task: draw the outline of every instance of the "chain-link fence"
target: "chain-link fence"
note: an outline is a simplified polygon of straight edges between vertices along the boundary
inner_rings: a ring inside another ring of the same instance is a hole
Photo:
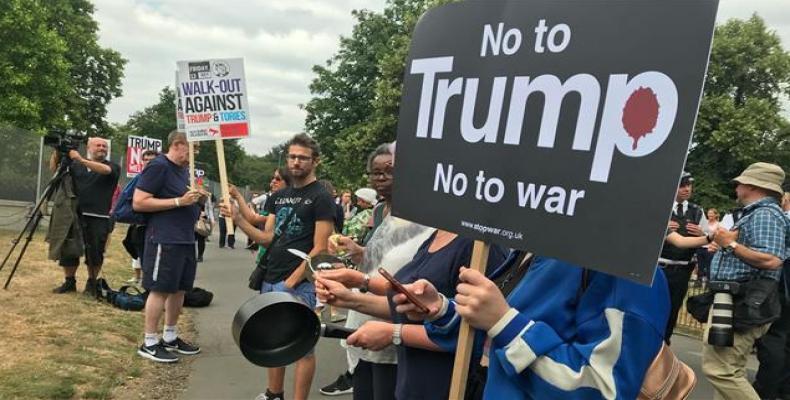
[[[43,174],[44,168],[48,161],[48,157],[43,156],[46,152],[42,149],[43,144],[41,136],[25,130],[13,127],[0,125],[0,176],[0,200],[4,200],[24,202],[34,202],[39,191],[39,171]],[[44,181],[41,185],[47,184]]]

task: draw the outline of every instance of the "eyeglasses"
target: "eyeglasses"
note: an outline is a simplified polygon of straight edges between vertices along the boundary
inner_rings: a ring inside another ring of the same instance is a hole
[[[392,178],[394,173],[390,170],[387,171],[373,171],[369,172],[369,176],[372,178]]]
[[[307,162],[313,160],[313,157],[300,155],[292,154],[287,155],[287,160],[294,161]]]
[[[282,177],[278,176],[274,176],[273,175],[272,180],[278,181],[282,181]]]

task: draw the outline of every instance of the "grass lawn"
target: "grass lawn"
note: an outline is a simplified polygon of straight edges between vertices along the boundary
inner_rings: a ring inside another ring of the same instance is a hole
[[[136,349],[142,341],[143,313],[120,310],[82,294],[87,274],[84,264],[77,272],[78,292],[62,295],[51,294],[51,290],[63,281],[62,271],[55,262],[47,259],[48,245],[44,240],[44,223],[31,243],[7,291],[0,288],[0,390],[0,399],[107,399],[111,398],[132,399],[171,399],[177,397],[184,388],[189,371],[189,359],[183,356],[177,365],[160,365],[136,356]],[[132,274],[129,257],[120,243],[126,232],[126,225],[119,224],[113,234],[105,257],[104,274],[111,287],[117,290]],[[0,262],[6,254],[17,232],[0,231]],[[195,339],[190,313],[186,311],[179,328],[187,339]],[[0,285],[4,284],[22,243],[0,274]]]

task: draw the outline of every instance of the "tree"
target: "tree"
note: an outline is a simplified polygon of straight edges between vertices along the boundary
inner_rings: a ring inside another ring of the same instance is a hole
[[[339,51],[323,66],[314,66],[316,76],[309,88],[314,96],[304,107],[307,112],[306,125],[307,131],[321,144],[323,155],[323,172],[338,187],[353,187],[365,185],[365,156],[380,143],[394,140],[400,101],[402,81],[412,31],[418,19],[427,9],[448,1],[426,0],[390,0],[382,14],[365,10],[353,12],[357,22],[349,38],[341,38]]]
[[[121,95],[121,81],[125,61],[118,52],[99,46],[97,42],[98,25],[93,18],[94,7],[88,0],[55,0],[51,1],[31,0],[5,0],[3,6],[3,13],[0,17],[0,30],[4,39],[0,45],[0,78],[5,83],[0,91],[1,121],[27,129],[40,130],[54,127],[78,129],[91,135],[108,136],[108,126],[105,120],[106,107],[110,100]]]
[[[731,179],[738,175],[745,167],[754,162],[765,161],[775,163],[787,169],[790,164],[790,124],[781,114],[781,99],[790,93],[790,55],[784,50],[776,33],[768,30],[763,20],[756,14],[746,21],[733,19],[716,28],[702,101],[686,166],[695,176],[695,200],[707,207],[715,207],[726,210],[734,206]]]

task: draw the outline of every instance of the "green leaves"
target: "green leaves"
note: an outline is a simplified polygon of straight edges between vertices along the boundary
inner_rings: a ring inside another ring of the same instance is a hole
[[[730,180],[752,162],[763,161],[779,164],[787,171],[790,166],[790,125],[782,114],[781,101],[790,91],[790,55],[783,48],[777,35],[768,29],[761,18],[755,15],[748,20],[731,20],[716,28],[704,93],[687,162],[687,168],[696,176],[694,200],[706,207],[715,207],[726,210],[735,206],[733,199],[734,193]]]
[[[423,0],[390,0],[382,14],[364,10],[354,12],[357,22],[350,37],[341,38],[340,49],[324,66],[314,66],[316,77],[310,85],[311,93],[315,96],[303,107],[307,112],[306,129],[320,144],[324,155],[320,172],[329,179],[339,188],[354,188],[367,185],[365,170],[367,155],[378,145],[395,139],[403,75],[412,31],[419,17],[428,9],[442,2]]]
[[[30,0],[5,0],[2,6],[3,11],[0,15],[0,29],[3,39],[0,43],[0,81],[4,82],[0,90],[0,121],[31,130],[45,130],[53,127],[72,128],[87,132],[91,135],[107,136],[106,106],[111,99],[121,95],[121,79],[126,61],[114,50],[100,47],[97,42],[98,25],[93,19],[93,5],[85,0],[60,0],[52,1]]]

